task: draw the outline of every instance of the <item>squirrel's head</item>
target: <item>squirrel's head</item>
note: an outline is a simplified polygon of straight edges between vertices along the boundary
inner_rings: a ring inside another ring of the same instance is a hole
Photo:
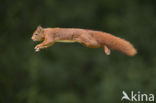
[[[39,25],[35,31],[32,36],[32,40],[35,41],[40,41],[44,39],[44,32],[43,28]]]

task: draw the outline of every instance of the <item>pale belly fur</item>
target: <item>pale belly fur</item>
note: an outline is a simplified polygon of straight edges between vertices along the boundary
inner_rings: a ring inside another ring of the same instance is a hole
[[[69,43],[73,43],[78,41],[75,40],[57,40],[54,42],[58,42]]]

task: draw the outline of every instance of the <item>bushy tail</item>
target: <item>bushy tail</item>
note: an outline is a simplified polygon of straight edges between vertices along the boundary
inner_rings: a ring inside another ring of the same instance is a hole
[[[133,56],[138,52],[136,50],[131,43],[125,40],[118,37],[112,35],[108,33],[102,32],[94,32],[98,35],[95,35],[100,37],[98,37],[99,41],[100,42],[108,47],[108,48],[117,50],[124,53],[129,56]]]

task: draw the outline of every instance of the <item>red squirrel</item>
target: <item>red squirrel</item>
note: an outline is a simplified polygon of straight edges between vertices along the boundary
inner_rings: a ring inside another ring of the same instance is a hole
[[[110,54],[110,49],[118,50],[118,51],[122,52],[127,55],[130,56],[134,56],[137,52],[136,50],[131,43],[125,40],[108,33],[100,31],[88,30],[88,29],[70,28],[43,28],[40,26],[39,25],[33,34],[32,37],[33,42],[34,41],[42,41],[43,39],[43,42],[39,44],[35,47],[36,52],[40,51],[40,49],[43,49],[48,47],[52,45],[56,42],[68,42],[66,43],[78,42],[86,46],[86,47],[93,48],[97,48],[101,47],[104,48],[104,52],[108,55]]]

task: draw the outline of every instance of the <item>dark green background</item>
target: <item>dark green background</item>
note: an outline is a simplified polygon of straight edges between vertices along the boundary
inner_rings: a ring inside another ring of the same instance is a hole
[[[136,92],[139,91],[142,93],[152,93],[156,95],[156,20],[156,0],[41,0],[43,1],[35,0],[4,0],[0,2],[0,78],[0,103],[120,103],[123,89],[129,94],[132,90]],[[124,38],[132,43],[138,49],[138,54],[133,57],[129,57],[117,51],[113,51],[109,57],[105,55],[102,48],[94,49],[87,48],[77,43],[71,44],[61,43],[57,43],[51,47],[43,50],[37,53],[34,52],[34,46],[38,43],[35,43],[30,39],[34,31],[39,24],[44,27],[68,27],[92,29],[108,32],[120,37]]]

